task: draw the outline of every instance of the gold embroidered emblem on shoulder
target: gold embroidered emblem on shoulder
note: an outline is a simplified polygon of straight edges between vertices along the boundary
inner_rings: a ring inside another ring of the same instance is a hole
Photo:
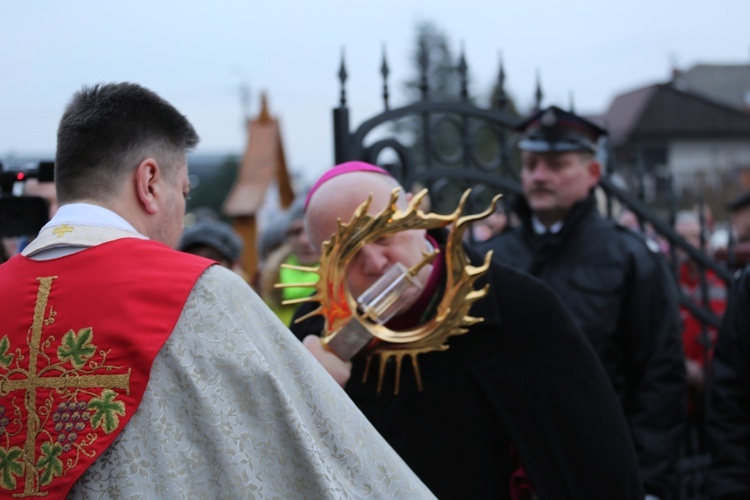
[[[64,235],[73,231],[74,229],[73,227],[67,224],[63,224],[63,225],[56,227],[52,232],[59,238],[63,237]]]

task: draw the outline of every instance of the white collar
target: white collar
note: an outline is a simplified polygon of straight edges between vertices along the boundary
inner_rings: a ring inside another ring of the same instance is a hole
[[[84,203],[76,203],[61,206],[53,218],[40,231],[38,237],[23,250],[22,255],[41,260],[46,260],[63,256],[116,239],[125,238],[132,238],[149,239],[136,230],[132,225],[119,215],[109,209],[96,205]]]
[[[532,224],[533,228],[535,234],[539,235],[543,234],[548,233],[556,234],[560,232],[563,226],[563,221],[561,220],[548,227],[543,224],[538,218],[535,214],[531,219]]]
[[[120,215],[109,209],[97,205],[86,203],[72,203],[61,206],[53,217],[41,230],[51,227],[57,227],[65,224],[72,225],[82,225],[100,227],[106,227],[138,233],[136,229]]]

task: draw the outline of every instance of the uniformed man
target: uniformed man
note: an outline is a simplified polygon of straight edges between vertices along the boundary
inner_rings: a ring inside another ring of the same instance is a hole
[[[642,479],[647,493],[662,498],[672,496],[676,488],[676,462],[679,454],[684,422],[685,370],[680,335],[680,325],[675,288],[660,255],[648,247],[641,237],[600,216],[597,209],[594,191],[602,174],[602,167],[595,157],[598,139],[606,133],[601,127],[554,106],[537,113],[519,126],[522,135],[519,144],[522,154],[521,178],[523,193],[514,209],[523,224],[480,245],[481,250],[494,249],[494,259],[535,275],[556,290],[599,355],[626,414],[638,456]]]

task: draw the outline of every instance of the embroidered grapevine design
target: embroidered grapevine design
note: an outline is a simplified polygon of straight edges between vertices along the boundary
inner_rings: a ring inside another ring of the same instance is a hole
[[[54,481],[75,467],[83,457],[90,458],[96,455],[91,447],[101,433],[109,434],[118,429],[120,418],[126,415],[125,403],[116,399],[119,393],[112,389],[129,392],[130,369],[107,364],[108,351],[98,349],[94,341],[94,333],[91,327],[67,331],[60,340],[51,335],[43,339],[43,329],[55,322],[56,311],[47,305],[52,284],[56,276],[40,278],[32,325],[27,334],[27,349],[12,345],[7,335],[0,338],[0,438],[0,497],[3,490],[13,492],[13,497],[45,496]],[[23,447],[11,444],[11,439],[25,436]],[[23,489],[18,492],[19,478],[23,478]]]

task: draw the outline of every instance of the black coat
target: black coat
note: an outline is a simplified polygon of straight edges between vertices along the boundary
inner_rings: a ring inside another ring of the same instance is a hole
[[[750,499],[750,268],[746,268],[736,283],[719,333],[712,363],[712,386],[708,430],[709,444],[713,460],[708,475],[709,492],[712,499]]]
[[[450,338],[448,351],[427,353],[418,357],[424,389],[418,392],[409,362],[404,363],[399,395],[393,396],[393,366],[389,367],[381,395],[376,393],[377,367],[374,359],[367,384],[362,382],[364,359],[354,358],[352,375],[345,389],[355,403],[403,459],[439,498],[509,498],[509,479],[514,466],[510,456],[511,445],[515,446],[539,498],[624,499],[643,498],[637,471],[636,458],[622,413],[604,372],[592,350],[552,291],[539,281],[494,263],[487,275],[477,282],[476,289],[489,282],[489,295],[472,306],[471,315],[485,318],[466,334]],[[321,334],[323,319],[318,316],[291,327],[300,340],[309,334]],[[298,317],[313,309],[317,304],[306,304],[296,312]],[[468,251],[473,263],[482,262],[477,254]],[[441,234],[433,233],[442,245]]]
[[[559,295],[596,351],[620,400],[634,439],[645,490],[663,498],[669,497],[677,488],[676,464],[683,438],[685,413],[685,371],[676,288],[662,257],[656,248],[650,248],[642,237],[599,216],[594,197],[590,196],[572,208],[559,234],[533,235],[530,210],[522,198],[517,208],[523,224],[480,245],[479,250],[493,250],[495,260],[532,274],[551,286]]]

